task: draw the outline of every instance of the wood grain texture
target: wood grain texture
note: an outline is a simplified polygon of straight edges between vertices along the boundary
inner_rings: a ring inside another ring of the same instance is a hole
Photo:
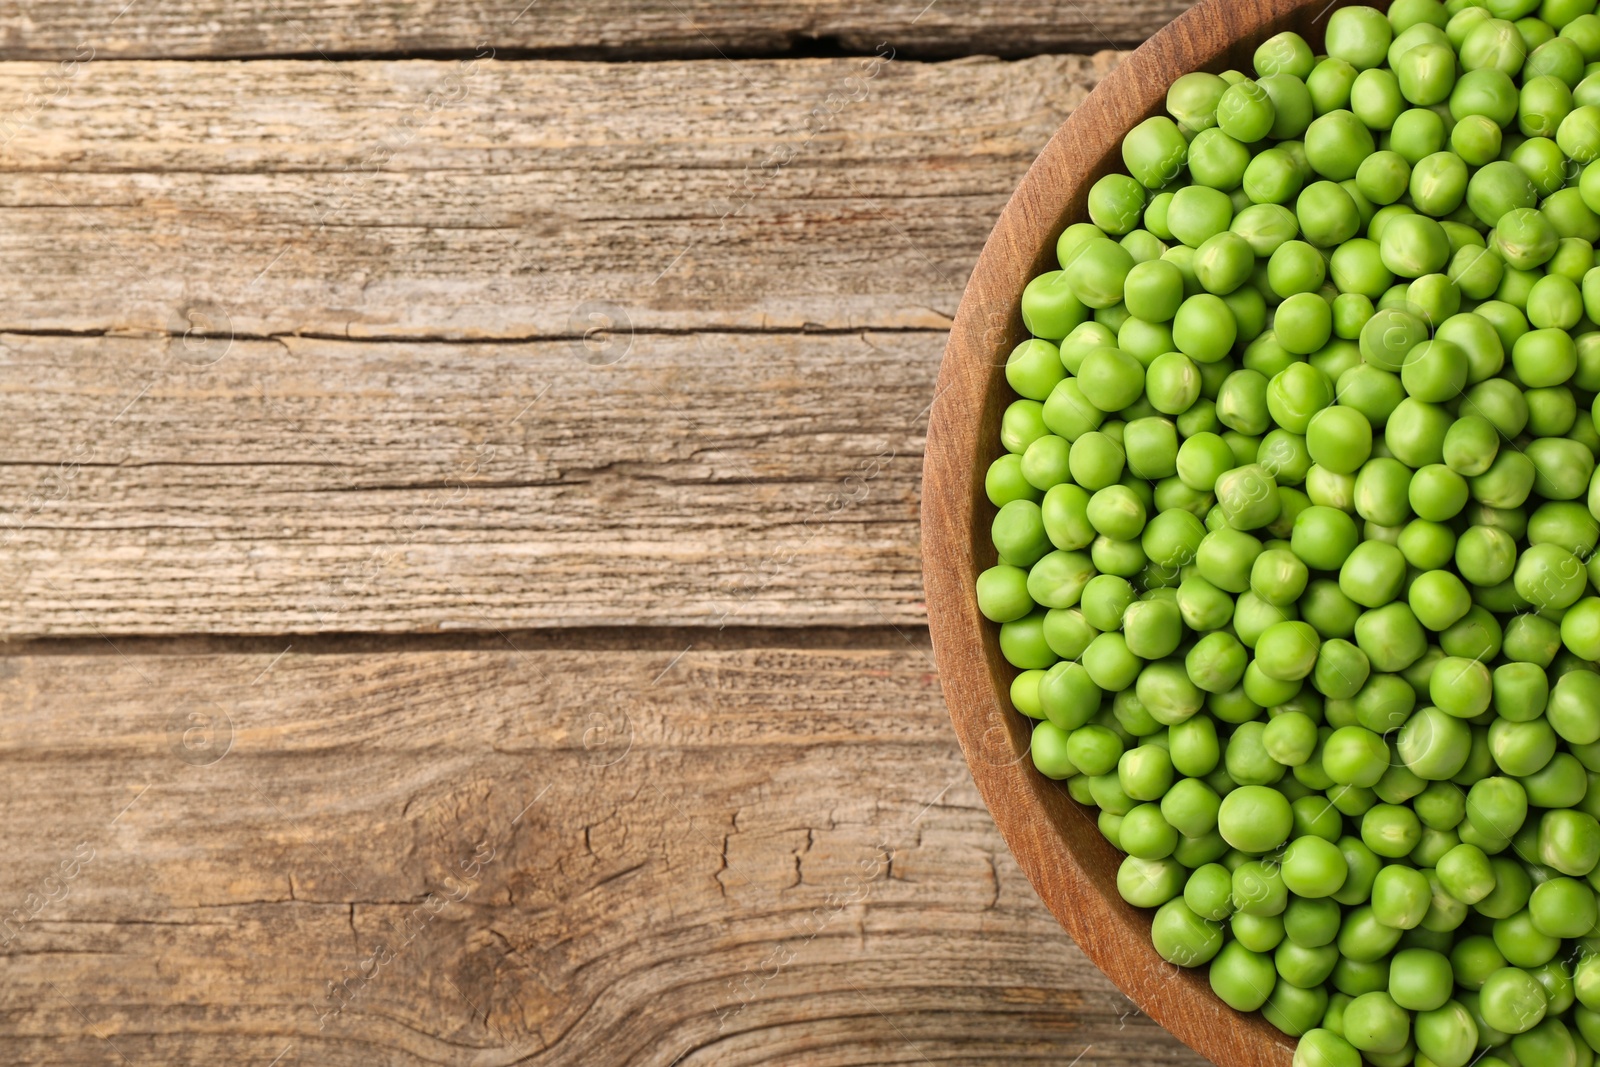
[[[91,45],[100,56],[126,58],[209,57],[285,55],[338,58],[386,53],[471,52],[486,43],[507,53],[617,58],[664,57],[738,57],[820,47],[868,53],[886,41],[909,54],[944,57],[988,53],[1008,56],[1085,51],[1140,42],[1187,7],[1185,0],[1045,0],[1035,3],[905,0],[864,4],[847,0],[756,0],[731,6],[707,0],[468,0],[459,3],[340,0],[287,0],[139,2],[122,11],[85,0],[33,5],[0,28],[0,58],[56,59]]]
[[[480,650],[387,653],[197,652],[12,655],[0,661],[0,767],[8,786],[0,801],[8,861],[0,871],[0,1059],[14,1063],[201,1062],[353,1064],[786,1064],[1063,1062],[1197,1065],[1098,975],[1040,905],[997,836],[950,736],[923,633],[879,647],[849,650],[655,648],[630,651]]]
[[[5,634],[378,632],[586,625],[919,624],[922,614],[914,513],[922,434],[942,332],[992,214],[1041,141],[1117,57],[885,66],[829,130],[807,134],[804,111],[861,68],[859,61],[652,65],[391,63],[88,63],[0,149],[11,176],[0,198],[0,254],[24,266],[0,276],[0,320],[16,331],[0,353],[0,541]],[[784,143],[794,158],[722,220],[713,205],[748,163]],[[38,78],[38,64],[0,67],[0,97]],[[461,85],[459,99],[406,125],[430,94]],[[368,169],[350,167],[387,138],[399,147]]]
[[[611,366],[590,365],[577,343],[451,344],[328,341],[293,337],[189,346],[181,339],[0,336],[0,633],[67,634],[486,631],[584,625],[918,625],[923,618],[916,521],[922,446],[941,338],[919,332],[854,335],[743,334],[637,335]]]
[[[196,327],[243,336],[294,334],[371,338],[524,339],[573,336],[613,322],[639,330],[946,329],[991,222],[1042,143],[1118,58],[1107,54],[933,64],[878,59],[642,64],[458,62],[84,62],[66,77],[52,64],[0,63],[0,256],[11,266],[0,279],[0,330],[183,333]]]
[[[1121,166],[1120,142],[1127,129],[1162,107],[1168,86],[1189,70],[1246,67],[1256,44],[1282,29],[1295,29],[1319,48],[1326,0],[1204,0],[1130,55],[1055,135],[1017,188],[979,259],[951,332],[928,436],[922,514],[930,629],[951,714],[981,793],[1028,877],[1064,927],[1131,999],[1190,1046],[1224,1067],[1289,1067],[1293,1044],[1255,1012],[1244,1016],[1222,1005],[1201,970],[1181,970],[1164,963],[1149,942],[1149,915],[1124,903],[1115,886],[1120,855],[1099,833],[1093,815],[1034,769],[1027,757],[1030,723],[1010,706],[1008,687],[1016,672],[999,653],[997,628],[979,614],[972,591],[978,573],[996,559],[987,533],[995,511],[983,492],[984,471],[1000,451],[997,431],[1003,407],[1013,399],[1002,372],[1006,352],[1024,333],[1018,304],[1026,281],[1053,266],[1055,242],[1067,223],[1085,218],[1088,192],[1095,179]]]

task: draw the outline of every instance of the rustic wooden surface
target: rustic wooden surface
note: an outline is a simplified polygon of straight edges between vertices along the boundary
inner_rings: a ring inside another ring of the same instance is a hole
[[[0,30],[0,57],[53,59],[90,46],[100,55],[125,58],[290,56],[325,59],[366,58],[375,53],[437,54],[474,51],[487,45],[515,56],[565,56],[597,59],[679,57],[728,58],[838,50],[869,52],[885,40],[918,57],[955,57],[984,53],[1012,56],[1136,45],[1189,6],[1190,0],[974,0],[747,0],[733,5],[710,0],[333,0],[114,0],[59,0],[34,4]]]
[[[949,318],[995,214],[1047,136],[1115,60],[1108,54],[1007,62],[887,63],[825,129],[806,130],[806,111],[862,71],[862,60],[647,64],[449,63],[90,63],[0,151],[13,176],[0,195],[0,255],[27,267],[0,274],[0,329],[51,334],[0,341],[0,488],[15,505],[0,527],[17,578],[0,584],[0,633],[355,631],[622,624],[922,624],[915,499],[922,437]],[[458,84],[462,99],[397,130],[438,86]],[[0,99],[39,82],[38,65],[0,67]],[[388,138],[396,145],[379,170],[359,167]]]
[[[1137,42],[1182,3],[846,5],[660,3],[516,5],[73,3],[0,14],[0,526],[0,826],[0,1060],[8,1063],[513,1064],[1197,1063],[1095,971],[1034,895],[984,809],[951,732],[927,640],[917,544],[922,447],[945,330],[990,225],[1035,153],[1118,57],[1098,49]]]

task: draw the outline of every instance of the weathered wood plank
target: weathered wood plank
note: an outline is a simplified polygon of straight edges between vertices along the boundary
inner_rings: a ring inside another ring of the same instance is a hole
[[[339,0],[257,0],[251,3],[192,0],[180,3],[134,3],[121,12],[89,0],[62,0],[25,9],[0,26],[0,57],[49,60],[83,54],[124,58],[279,56],[341,57],[387,53],[430,54],[492,47],[508,54],[560,54],[585,57],[721,57],[781,53],[820,46],[869,53],[884,42],[910,55],[945,57],[984,53],[1012,56],[1095,49],[1141,42],[1188,6],[1187,0],[1046,0],[1034,3],[906,0],[865,5],[844,0],[752,0],[733,6],[702,0],[468,0],[459,3]]]
[[[330,653],[27,654],[0,659],[0,821],[8,862],[0,867],[0,1057],[10,1062],[223,1062],[353,1064],[983,1063],[1034,1057],[1140,1064],[1200,1062],[1136,1013],[1087,963],[1031,894],[981,806],[950,736],[922,632],[860,651],[728,648]]]
[[[434,628],[619,622],[719,623],[733,610],[746,622],[914,623],[921,595],[912,543],[918,412],[926,406],[936,338],[883,338],[888,357],[849,337],[755,343],[724,333],[691,342],[631,331],[942,325],[992,210],[1036,143],[1113,58],[1033,60],[1026,96],[1001,64],[887,65],[873,81],[889,104],[808,142],[796,117],[852,64],[499,65],[395,64],[89,64],[2,149],[11,167],[0,252],[26,267],[6,274],[0,316],[16,329],[155,334],[145,348],[18,340],[1,486],[10,505],[7,563],[32,577],[8,587],[10,633]],[[293,333],[499,338],[580,335],[598,324],[615,331],[529,351],[289,349],[229,338]],[[807,149],[725,220],[706,206],[772,136]],[[576,403],[537,403],[535,427],[516,416],[560,377],[580,381]],[[349,144],[377,145],[404,141],[377,169],[349,171]],[[453,84],[461,99],[405,126],[427,94]],[[876,502],[835,515],[869,469]],[[461,512],[454,489],[465,480],[488,494]],[[7,66],[14,90],[38,72]],[[897,465],[885,480],[874,457],[889,452]],[[750,399],[782,405],[755,419]],[[752,110],[735,77],[758,89]]]
[[[529,338],[578,335],[615,321],[640,330],[945,328],[997,211],[1042,144],[1118,57],[1109,51],[1093,57],[1045,56],[1016,63],[835,60],[627,64],[460,62],[89,62],[66,78],[48,63],[0,63],[0,262],[0,329],[182,333],[195,326],[253,336],[293,333],[359,337]]]
[[[854,335],[745,334],[643,335],[615,343],[617,362],[593,366],[579,343],[465,344],[330,341],[292,337],[263,341],[0,336],[0,635],[478,631],[587,625],[918,625],[923,615],[916,526],[922,445],[943,336],[919,332]]]
[[[106,333],[116,338],[9,337],[0,358],[1,633],[379,631],[572,625],[914,624],[922,618],[915,527],[922,421],[948,315],[993,214],[1038,144],[1116,56],[1016,63],[888,64],[824,132],[807,133],[805,111],[861,66],[855,61],[652,65],[388,63],[91,63],[0,146],[0,259],[0,325],[24,331]],[[730,185],[779,145],[793,157],[759,187]],[[838,332],[882,325],[924,333],[761,336],[764,331],[819,327]],[[39,65],[0,66],[0,99],[32,83]],[[393,345],[372,338],[407,337],[540,343]],[[435,112],[420,104],[434,91],[455,97]],[[339,345],[293,334],[369,339]]]

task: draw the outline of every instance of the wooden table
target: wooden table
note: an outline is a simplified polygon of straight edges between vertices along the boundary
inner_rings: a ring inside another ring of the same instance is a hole
[[[978,799],[946,719],[924,625],[916,520],[923,430],[946,327],[992,219],[1048,134],[1128,48],[1175,14],[1183,0],[889,3],[675,0],[316,0],[35,0],[0,17],[0,572],[0,826],[0,1061],[22,1064],[513,1064],[1197,1063],[1091,968],[1031,893]]]

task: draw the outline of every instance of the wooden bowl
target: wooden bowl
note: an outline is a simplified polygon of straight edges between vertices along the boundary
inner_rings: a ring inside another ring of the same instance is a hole
[[[984,472],[1001,451],[997,434],[1003,408],[1014,398],[1002,374],[1007,353],[1027,334],[1020,319],[1019,297],[1028,280],[1054,267],[1055,242],[1068,223],[1086,219],[1086,196],[1094,180],[1121,167],[1120,142],[1127,129],[1162,110],[1167,89],[1179,75],[1196,70],[1250,69],[1255,46],[1275,33],[1293,28],[1319,50],[1328,13],[1348,0],[1203,0],[1136,50],[1102,82],[1051,139],[1013,194],[981,254],[954,321],[930,416],[921,510],[926,595],[933,645],[950,714],[976,783],[998,826],[1037,892],[1086,953],[1139,1008],[1191,1047],[1223,1067],[1289,1067],[1294,1044],[1256,1013],[1240,1014],[1211,993],[1204,968],[1186,971],[1163,962],[1150,943],[1150,912],[1124,903],[1115,886],[1121,854],[1100,835],[1093,812],[1070,799],[1064,786],[1037,773],[1028,756],[1030,721],[1012,708],[1007,693],[1016,671],[999,654],[997,628],[978,613],[973,588],[978,573],[996,562],[988,531],[995,512],[984,491]]]

